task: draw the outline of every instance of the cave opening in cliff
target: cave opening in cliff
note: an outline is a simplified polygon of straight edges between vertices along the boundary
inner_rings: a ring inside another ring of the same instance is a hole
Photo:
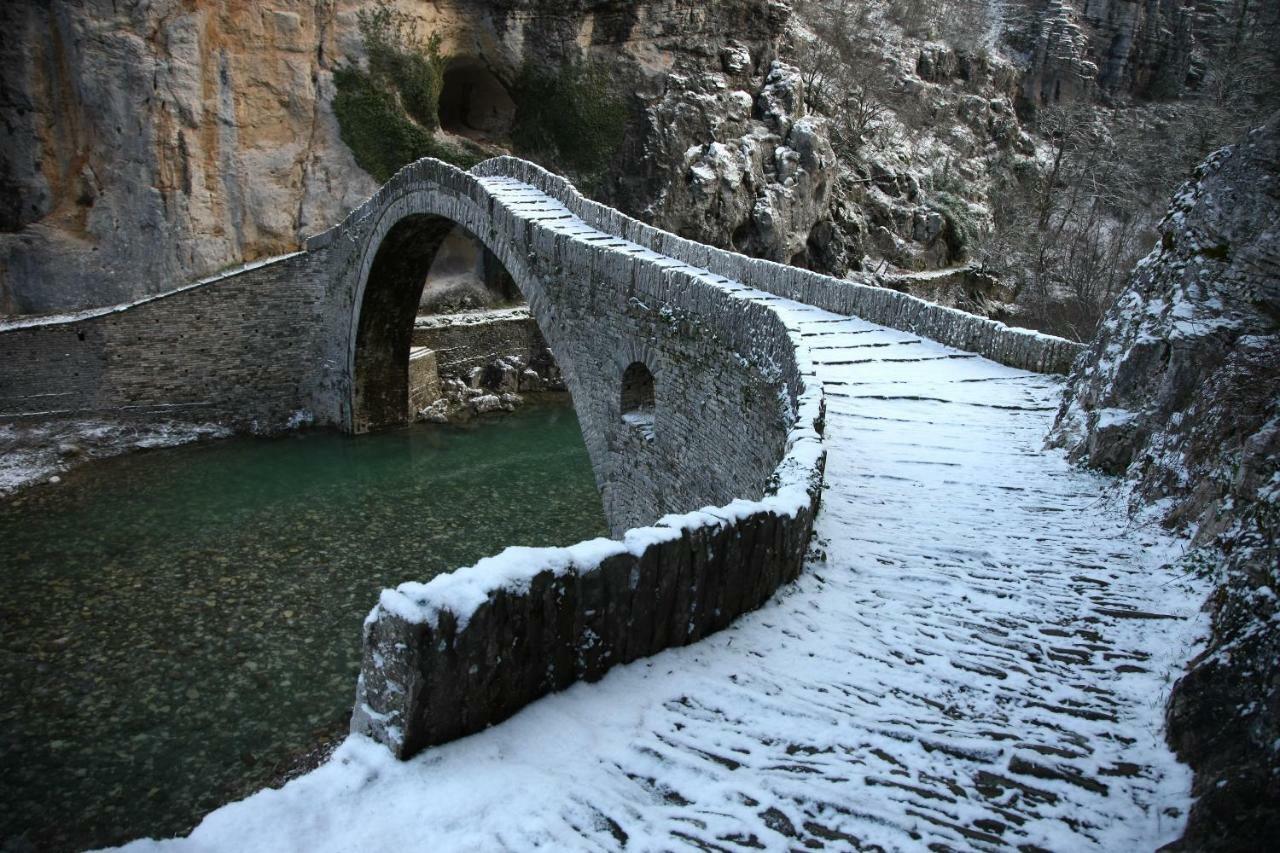
[[[475,61],[464,61],[453,65],[445,71],[439,103],[439,116],[441,127],[448,132],[473,139],[495,141],[508,138],[514,122],[516,106],[505,86],[489,69]]]

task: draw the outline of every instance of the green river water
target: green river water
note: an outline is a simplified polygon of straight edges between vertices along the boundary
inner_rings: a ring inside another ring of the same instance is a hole
[[[231,439],[90,463],[66,475],[61,485],[36,487],[0,505],[0,850],[65,850],[185,832],[211,809],[268,782],[284,763],[343,725],[355,692],[361,623],[383,587],[452,570],[509,545],[564,545],[607,532],[575,414],[566,406],[540,406],[468,427],[421,427],[354,438],[318,430],[274,439]]]

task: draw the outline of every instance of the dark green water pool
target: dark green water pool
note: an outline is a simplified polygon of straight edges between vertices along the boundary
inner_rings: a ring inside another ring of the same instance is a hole
[[[135,455],[91,464],[0,506],[0,850],[63,850],[185,832],[206,812],[269,781],[282,763],[343,723],[354,696],[361,622],[383,587],[465,566],[507,544],[561,545],[608,533],[576,419],[569,406],[541,406],[465,428],[422,427],[356,438],[318,431],[277,439],[236,439]]]

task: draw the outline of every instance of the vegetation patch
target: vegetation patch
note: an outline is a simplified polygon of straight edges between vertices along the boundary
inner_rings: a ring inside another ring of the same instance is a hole
[[[519,154],[533,160],[553,164],[570,172],[583,183],[592,184],[602,178],[623,144],[628,116],[627,103],[606,71],[599,66],[585,62],[566,64],[552,71],[526,65],[517,81],[515,89],[517,108],[512,142]]]
[[[945,234],[950,252],[954,259],[961,259],[968,255],[981,233],[981,225],[964,199],[951,191],[934,191],[930,196],[930,206],[942,214],[947,226]]]
[[[423,157],[433,157],[467,169],[485,157],[483,150],[470,144],[456,144],[437,139],[439,100],[443,84],[445,58],[441,55],[438,35],[425,40],[415,34],[409,17],[384,2],[358,13],[359,28],[369,57],[368,71],[351,65],[334,71],[336,93],[333,104],[343,142],[351,149],[359,166],[380,182],[384,182],[403,166]]]

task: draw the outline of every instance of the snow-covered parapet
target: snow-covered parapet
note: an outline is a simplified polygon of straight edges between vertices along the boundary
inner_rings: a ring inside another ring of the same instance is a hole
[[[531,163],[512,157],[497,157],[480,164],[471,171],[476,175],[511,177],[531,185],[554,198],[592,227],[723,277],[769,293],[930,338],[938,342],[987,357],[1005,365],[1043,373],[1067,373],[1083,346],[1068,340],[1025,329],[1012,328],[1000,322],[944,306],[866,282],[837,279],[797,267],[749,257],[691,241],[653,227],[583,197],[568,181]]]
[[[776,467],[768,493],[758,501],[745,500],[664,517],[652,526],[632,529],[616,540],[598,539],[563,548],[509,548],[496,556],[425,583],[406,583],[383,592],[365,623],[365,648],[351,728],[380,740],[403,759],[424,748],[480,730],[502,720],[536,698],[580,680],[596,681],[612,666],[698,640],[765,602],[781,585],[795,578],[802,567],[820,494],[824,456],[820,435],[823,404],[819,386],[802,375],[800,362],[787,366],[787,392],[778,401],[794,420],[785,456]]]

